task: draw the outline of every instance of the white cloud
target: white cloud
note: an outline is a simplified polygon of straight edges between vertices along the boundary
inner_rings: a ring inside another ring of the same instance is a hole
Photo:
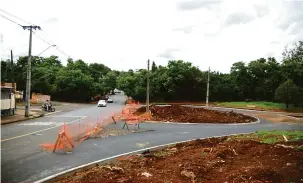
[[[28,0],[24,1],[13,0],[9,1],[0,0],[2,9],[30,22],[41,26],[42,31],[37,31],[37,35],[42,36],[46,41],[50,40],[66,53],[66,55],[52,47],[43,53],[43,56],[58,55],[65,64],[68,55],[75,59],[82,59],[89,63],[96,62],[103,63],[114,69],[125,70],[146,67],[147,59],[154,60],[157,65],[165,65],[169,59],[182,59],[191,62],[205,71],[210,65],[212,69],[228,73],[233,62],[240,61],[248,61],[262,57],[273,56],[279,58],[285,45],[297,40],[303,37],[302,26],[303,15],[301,10],[303,9],[303,1],[259,0],[244,1],[238,0],[192,0],[188,1],[172,0],[137,0],[89,1],[71,0],[61,1],[57,0],[49,1]],[[0,54],[1,58],[8,58],[10,48],[14,51],[15,55],[26,55],[28,51],[29,32],[0,17],[0,29],[1,41]],[[38,54],[49,46],[34,35],[33,40],[33,54]],[[25,23],[0,11],[4,15],[21,24]]]
[[[179,49],[175,49],[172,48],[168,49],[167,49],[163,52],[158,55],[160,57],[165,58],[170,60],[175,59],[175,56],[174,58],[173,53],[179,51]]]

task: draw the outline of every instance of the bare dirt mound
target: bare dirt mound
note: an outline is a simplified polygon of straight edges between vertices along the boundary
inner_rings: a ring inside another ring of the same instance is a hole
[[[186,143],[178,144],[165,149],[151,152],[149,151],[139,155],[134,155],[121,158],[111,163],[71,175],[58,181],[62,183],[73,182],[101,182],[105,183],[120,182],[156,183],[161,182],[167,183],[184,182],[207,182],[220,183],[224,182],[235,183],[245,182],[250,183],[257,183],[266,182],[270,183],[289,182],[299,182],[303,181],[303,151],[295,148],[289,148],[289,143],[284,147],[278,144],[265,144],[257,141],[241,139],[221,138],[215,138],[203,140],[197,140]],[[303,140],[292,142],[292,145],[301,144]]]
[[[180,122],[189,123],[248,123],[256,121],[256,119],[252,117],[237,113],[231,112],[224,112],[213,110],[206,109],[202,108],[198,108],[184,107],[180,105],[172,105],[170,106],[153,106],[150,108],[152,116],[151,120],[158,121]]]

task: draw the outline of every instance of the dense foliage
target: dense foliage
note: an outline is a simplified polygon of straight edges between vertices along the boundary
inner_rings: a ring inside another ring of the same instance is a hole
[[[72,61],[74,60],[68,58],[67,66],[63,66],[57,56],[46,57],[48,58],[38,57],[32,57],[32,81],[31,92],[51,95],[53,100],[72,101],[89,101],[93,97],[97,95],[103,95],[116,87],[116,79],[119,72],[113,71],[105,65],[96,63],[88,64],[81,60]],[[25,91],[26,85],[26,77],[27,57],[19,57],[16,63],[12,64],[8,61],[1,61],[1,82],[11,82],[14,80],[17,84],[17,89],[20,90]]]
[[[287,104],[303,105],[303,42],[299,41],[290,48],[286,48],[282,55],[284,56],[280,63],[274,57],[256,59],[247,63],[240,61],[232,64],[230,74],[225,74],[213,71],[210,74],[210,101],[240,101],[247,100],[280,101]],[[115,88],[121,89],[128,95],[137,100],[145,101],[146,93],[146,83],[147,69],[141,69],[137,71],[130,70],[126,72],[113,71],[104,65],[96,63],[88,64],[81,60],[75,60],[69,59],[64,67],[55,55],[47,58],[37,57],[33,57],[32,68],[32,92],[37,92],[47,94],[51,94],[53,99],[64,100],[70,100],[84,101],[95,95],[106,93]],[[190,63],[179,60],[170,60],[167,66],[158,66],[152,61],[150,75],[150,93],[151,101],[205,101],[207,77],[207,71],[201,71]],[[2,81],[10,81],[14,79],[17,82],[18,90],[25,90],[27,57],[20,57],[12,68],[10,62],[1,61],[1,73]]]
[[[287,104],[303,105],[303,42],[299,41],[290,49],[286,48],[283,54],[283,59],[280,63],[274,57],[256,59],[247,63],[242,61],[234,63],[231,68],[230,75],[212,71],[210,74],[210,101],[242,101],[246,100],[267,101],[281,101]],[[151,101],[205,101],[207,77],[207,71],[201,71],[190,63],[179,60],[171,60],[166,67],[158,66],[153,62],[150,77],[150,93]],[[124,90],[126,94],[132,96],[138,100],[144,100],[146,95],[146,70],[141,70],[138,72],[123,72],[117,79],[117,87]],[[292,87],[291,91],[285,90],[288,86]]]

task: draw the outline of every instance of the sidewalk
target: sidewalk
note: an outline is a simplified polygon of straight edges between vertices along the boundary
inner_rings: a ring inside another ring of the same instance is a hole
[[[44,115],[42,112],[36,111],[30,111],[30,117],[26,117],[24,116],[25,112],[25,110],[21,109],[17,109],[16,113],[14,114],[16,115],[10,116],[1,117],[1,125],[8,124],[10,123],[22,121],[31,119],[41,117]]]

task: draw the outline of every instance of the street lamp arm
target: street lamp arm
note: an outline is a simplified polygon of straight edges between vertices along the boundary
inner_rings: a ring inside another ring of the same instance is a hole
[[[57,45],[51,45],[48,47],[39,54],[38,57],[47,50],[52,47],[55,47]]]

